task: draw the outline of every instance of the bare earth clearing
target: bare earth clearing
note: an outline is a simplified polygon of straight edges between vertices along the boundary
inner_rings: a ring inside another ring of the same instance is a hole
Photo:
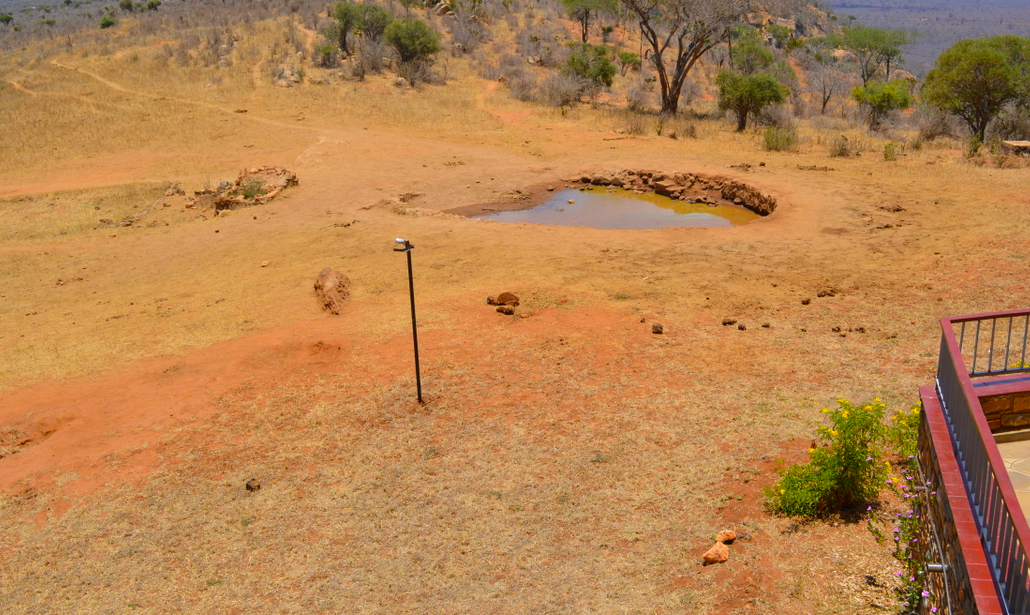
[[[509,100],[499,88],[452,67],[453,82],[416,91],[393,88],[388,78],[283,91],[249,81],[250,66],[240,67],[236,88],[165,87],[125,60],[69,56],[3,72],[0,107],[23,112],[0,139],[11,153],[0,166],[0,600],[5,613],[891,613],[894,562],[859,523],[801,524],[764,513],[760,488],[774,481],[778,459],[802,459],[824,407],[840,396],[858,402],[880,396],[894,408],[909,407],[934,371],[940,316],[1030,305],[1030,188],[1026,171],[972,166],[956,151],[927,147],[890,164],[875,154],[833,160],[814,138],[794,154],[762,152],[755,134],[733,135],[728,120],[703,124],[699,140],[616,133],[603,112],[584,105],[566,115]],[[704,173],[735,178],[775,196],[781,205],[771,216],[738,228],[612,231],[482,222],[437,212],[494,200],[584,171],[622,168]],[[131,227],[97,227],[97,218],[121,219],[160,200],[169,181],[193,191],[262,164],[295,170],[301,182],[268,204],[213,217],[175,203]],[[427,406],[415,405],[404,257],[391,251],[394,236],[412,241]],[[354,283],[351,303],[339,317],[320,312],[311,284],[326,265],[346,273]],[[700,567],[700,556],[724,527],[741,533],[726,564]],[[497,315],[484,299],[507,289],[523,297],[515,317]],[[52,115],[58,126],[19,142],[32,129],[30,107]],[[747,330],[720,323],[735,317]]]

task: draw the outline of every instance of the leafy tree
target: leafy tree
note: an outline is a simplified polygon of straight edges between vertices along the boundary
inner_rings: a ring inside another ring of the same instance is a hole
[[[604,11],[614,12],[618,4],[618,0],[561,0],[569,16],[573,19],[580,22],[582,43],[588,43],[588,38],[589,25],[592,14]]]
[[[590,88],[611,87],[617,68],[610,58],[610,50],[607,46],[601,45],[594,46],[587,44],[581,44],[569,55],[566,65],[565,70],[583,80]]]
[[[719,88],[719,108],[725,110],[733,110],[736,115],[738,133],[746,129],[748,116],[754,117],[767,106],[784,102],[790,91],[769,73],[758,73],[750,75],[744,75],[735,71],[721,71],[716,79],[716,84]]]
[[[902,58],[902,53],[901,48],[912,43],[916,35],[902,30],[887,30],[884,41],[879,51],[879,61],[884,67],[884,80],[890,81],[892,64],[896,65],[900,63]]]
[[[119,0],[118,6],[122,11],[132,13],[130,12],[134,12],[135,8],[134,3],[133,5],[133,0]]]
[[[909,108],[914,101],[906,83],[902,79],[889,82],[872,82],[865,86],[856,86],[852,93],[852,97],[859,103],[869,108],[869,124],[871,129],[878,129],[882,122],[892,111]]]
[[[1025,106],[1030,102],[1030,39],[1009,35],[961,40],[943,52],[938,58],[934,69],[927,75],[922,91],[922,100],[964,120],[973,136],[982,144],[988,124],[1012,103]]]
[[[886,30],[878,28],[858,25],[843,28],[842,33],[833,39],[837,46],[854,54],[858,60],[860,75],[863,87],[876,75],[881,65],[885,65],[885,77],[889,78],[891,64],[898,64],[901,60],[901,47],[911,43],[912,35],[902,30]]]
[[[629,51],[620,51],[617,55],[621,69],[620,74],[625,75],[628,69],[640,70],[642,64],[639,54]]]
[[[13,21],[13,15],[5,13],[0,13],[0,23],[7,25]]]
[[[746,76],[766,69],[774,63],[775,57],[772,51],[765,47],[757,37],[748,37],[741,40],[739,44],[730,51],[731,66]]]
[[[327,30],[327,35],[335,35],[338,46],[344,54],[350,55],[350,51],[347,38],[350,32],[353,30],[358,19],[359,10],[359,5],[349,0],[345,0],[336,3],[331,10],[331,15],[337,22]]]
[[[113,26],[117,23],[116,19],[110,16],[105,16],[101,18],[99,24],[101,29],[105,29]]]
[[[701,56],[723,39],[732,25],[738,23],[745,12],[755,9],[756,3],[745,0],[621,0],[624,6],[636,16],[644,39],[649,47],[649,60],[655,69],[660,87],[663,113],[673,114],[677,112],[681,92],[690,70]]]
[[[401,63],[418,67],[424,67],[431,61],[431,57],[441,50],[439,35],[424,22],[414,18],[404,18],[391,22],[385,29],[383,37],[386,43],[395,50]]]
[[[156,11],[162,3],[161,0],[148,0],[146,5],[146,9],[152,11]]]
[[[357,15],[354,25],[355,30],[360,33],[366,39],[377,43],[382,37],[385,30],[390,23],[394,20],[394,16],[388,9],[376,4],[358,4]]]

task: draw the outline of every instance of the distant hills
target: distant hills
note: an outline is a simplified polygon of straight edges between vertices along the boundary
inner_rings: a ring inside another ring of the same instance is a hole
[[[833,11],[838,17],[838,23],[845,26],[853,22],[848,16],[854,16],[859,23],[876,27],[915,30],[923,35],[912,45],[906,48],[905,68],[920,78],[932,67],[939,53],[958,40],[1000,34],[1013,34],[1030,37],[1030,3],[1026,0],[840,0],[833,3]]]

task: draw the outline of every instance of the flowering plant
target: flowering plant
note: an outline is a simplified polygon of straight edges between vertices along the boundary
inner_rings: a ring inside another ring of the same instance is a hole
[[[817,428],[821,443],[809,449],[809,462],[792,466],[781,472],[779,482],[766,490],[767,503],[774,511],[793,516],[817,516],[854,508],[876,498],[889,473],[882,460],[889,437],[887,427],[883,422],[885,406],[878,397],[871,403],[854,405],[840,398],[835,409],[824,408],[823,412],[831,420],[831,425]]]

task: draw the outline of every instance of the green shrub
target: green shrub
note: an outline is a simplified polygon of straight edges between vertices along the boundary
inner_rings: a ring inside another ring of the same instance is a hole
[[[915,100],[909,91],[907,83],[901,79],[885,83],[881,82],[870,82],[866,87],[856,86],[852,93],[852,98],[860,104],[866,106],[869,111],[869,125],[871,129],[877,130],[892,111],[909,108]]]
[[[249,200],[253,200],[255,197],[264,193],[263,184],[260,180],[254,179],[250,179],[240,186],[240,192],[243,197]]]
[[[809,449],[810,462],[792,466],[781,472],[780,479],[774,486],[766,489],[767,503],[772,510],[786,515],[811,517],[846,511],[877,498],[890,470],[883,462],[884,448],[887,438],[887,428],[883,421],[885,405],[877,398],[872,403],[853,405],[840,398],[836,409],[823,408],[823,412],[831,419],[831,427],[818,427],[821,445]]]
[[[795,127],[769,127],[764,133],[764,146],[767,151],[796,151],[798,144],[798,137]]]
[[[440,51],[439,36],[426,23],[414,18],[405,18],[391,22],[384,30],[385,42],[396,51],[399,59],[402,63],[425,60]]]
[[[905,459],[910,459],[916,456],[919,425],[920,421],[920,405],[916,404],[909,410],[899,410],[892,417],[891,424],[887,429],[887,442],[891,449],[899,456]]]
[[[890,142],[884,145],[883,154],[884,160],[889,161],[896,161],[898,158],[898,153],[896,144]]]
[[[603,45],[596,45],[581,44],[575,46],[574,50],[568,57],[565,68],[567,72],[579,78],[584,82],[596,88],[611,86],[617,69],[609,58],[610,51],[608,47]]]
[[[105,16],[101,18],[99,24],[101,29],[105,29],[114,26],[117,22],[117,20],[110,16]]]

